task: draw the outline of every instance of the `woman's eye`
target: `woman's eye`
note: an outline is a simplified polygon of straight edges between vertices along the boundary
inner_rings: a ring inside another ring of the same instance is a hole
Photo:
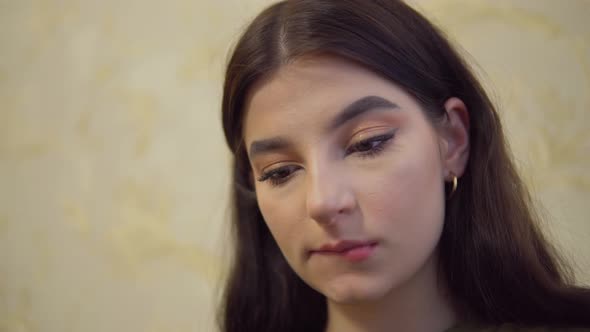
[[[284,166],[280,167],[264,172],[258,179],[259,182],[269,181],[273,186],[277,186],[286,182],[300,167],[295,165]]]
[[[363,157],[370,157],[375,156],[382,151],[385,147],[386,143],[394,137],[394,132],[384,134],[375,136],[355,143],[346,149],[346,155],[357,153]]]

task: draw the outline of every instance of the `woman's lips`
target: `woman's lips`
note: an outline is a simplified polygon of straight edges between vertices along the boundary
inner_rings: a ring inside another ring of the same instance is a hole
[[[369,258],[374,251],[377,245],[377,241],[340,241],[333,244],[328,244],[321,246],[318,250],[314,250],[310,253],[313,255],[329,256],[342,258],[351,262],[358,262]]]

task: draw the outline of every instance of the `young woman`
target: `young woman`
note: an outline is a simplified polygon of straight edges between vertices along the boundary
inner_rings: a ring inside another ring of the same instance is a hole
[[[569,272],[540,231],[526,191],[509,156],[498,115],[480,84],[440,31],[413,9],[397,0],[287,0],[268,7],[249,26],[235,48],[227,69],[223,100],[223,124],[227,142],[234,156],[233,223],[236,246],[234,261],[220,313],[221,331],[231,332],[292,331],[342,332],[365,331],[490,331],[540,327],[558,329],[590,327],[590,290],[573,285]]]

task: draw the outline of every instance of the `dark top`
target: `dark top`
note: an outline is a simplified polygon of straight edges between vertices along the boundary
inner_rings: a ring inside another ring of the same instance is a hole
[[[445,331],[446,332],[590,332],[590,328],[559,328],[537,327],[533,328],[529,327],[521,327],[516,325],[510,324],[505,324],[498,326],[479,326],[463,324],[460,324]]]

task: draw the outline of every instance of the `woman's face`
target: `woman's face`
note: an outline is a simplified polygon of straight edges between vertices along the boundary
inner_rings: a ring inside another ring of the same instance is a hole
[[[443,226],[444,206],[444,179],[447,175],[443,156],[446,145],[413,98],[396,86],[359,66],[341,59],[326,56],[309,58],[286,65],[267,80],[257,85],[248,100],[244,132],[247,149],[254,175],[257,200],[264,219],[288,263],[305,282],[332,300],[341,303],[377,299],[415,277],[433,259]]]

